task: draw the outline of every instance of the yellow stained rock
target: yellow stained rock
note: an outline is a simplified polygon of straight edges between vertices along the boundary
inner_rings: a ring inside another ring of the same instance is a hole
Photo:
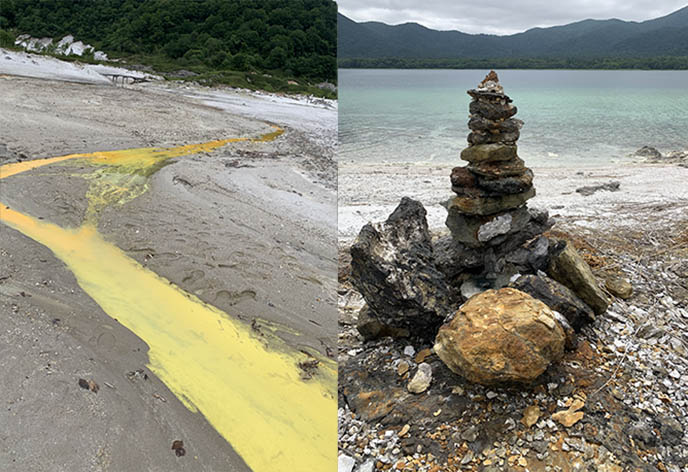
[[[473,382],[488,385],[506,382],[530,382],[543,373],[551,362],[558,360],[564,355],[565,333],[558,323],[544,323],[544,318],[555,319],[554,313],[542,302],[525,293],[512,288],[503,288],[498,290],[488,290],[472,297],[462,306],[452,320],[440,328],[435,340],[434,351],[443,362],[453,371]]]
[[[432,351],[429,347],[418,352],[415,357],[415,362],[419,364],[423,362],[426,358],[432,354]]]
[[[583,400],[576,398],[573,402],[569,408],[570,411],[574,412],[579,410],[585,406],[585,404]]]
[[[531,405],[524,410],[523,415],[521,422],[528,428],[534,425],[538,420],[541,414],[540,408],[534,405]]]
[[[571,405],[568,409],[557,412],[552,415],[552,419],[558,422],[564,426],[569,427],[573,425],[582,419],[584,415],[583,411],[577,411],[584,407],[584,402],[579,399],[575,399]]]

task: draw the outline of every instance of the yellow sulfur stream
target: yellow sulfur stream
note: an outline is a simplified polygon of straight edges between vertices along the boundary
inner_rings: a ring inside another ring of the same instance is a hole
[[[334,362],[321,357],[317,374],[311,380],[304,381],[297,363],[310,358],[287,345],[267,330],[260,333],[182,290],[130,258],[121,250],[103,239],[89,219],[81,228],[67,229],[25,215],[1,205],[0,220],[50,249],[75,275],[79,284],[106,312],[141,338],[149,347],[149,367],[189,409],[201,412],[215,429],[229,442],[254,472],[305,472],[334,470],[336,461],[336,366]],[[235,140],[226,140],[163,150],[118,151],[71,156],[88,159],[89,163],[113,165],[128,169],[131,175],[157,164],[162,159],[209,150]],[[0,167],[0,179],[39,166],[30,161]],[[130,187],[125,184],[113,198],[103,197],[106,202],[118,201]],[[66,159],[56,158],[39,161],[44,165]]]
[[[155,165],[169,158],[204,152],[209,152],[230,143],[246,141],[259,142],[266,142],[271,141],[283,134],[284,130],[274,125],[275,131],[263,135],[257,138],[233,138],[211,141],[205,143],[185,145],[169,148],[142,148],[68,155],[44,159],[39,159],[7,164],[0,167],[0,179],[36,168],[73,159],[83,158],[96,165],[98,164],[113,165],[127,169],[132,173],[143,173],[148,169],[154,169]]]

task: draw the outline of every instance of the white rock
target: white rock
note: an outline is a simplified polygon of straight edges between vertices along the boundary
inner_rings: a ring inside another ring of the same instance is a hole
[[[412,393],[421,393],[425,391],[429,386],[432,380],[432,369],[430,365],[426,363],[421,363],[418,367],[418,369],[406,388]]]
[[[365,462],[357,469],[357,472],[374,472],[375,465],[373,460],[369,460]]]
[[[340,454],[338,458],[338,472],[352,472],[354,467],[356,463],[355,459],[349,456],[344,454]]]
[[[512,218],[511,214],[507,213],[508,214],[501,215],[486,223],[480,226],[477,235],[479,242],[486,242],[500,235],[508,233],[511,230]]]

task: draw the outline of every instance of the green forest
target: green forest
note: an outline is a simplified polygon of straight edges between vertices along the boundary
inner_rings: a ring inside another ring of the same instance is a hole
[[[336,81],[337,21],[337,7],[333,0],[4,0],[0,0],[0,41],[6,46],[16,34],[26,33],[36,37],[60,38],[68,34],[105,52],[112,58],[120,58],[151,65],[162,72],[183,68],[220,81],[237,76],[236,72],[262,72],[263,82],[273,74],[316,81],[325,80],[332,82]]]
[[[581,58],[497,58],[475,59],[470,58],[454,59],[374,58],[345,58],[339,59],[339,67],[346,68],[434,69],[571,69],[634,70],[688,70],[688,56],[660,56],[658,57],[632,58],[623,57]]]
[[[457,31],[437,31],[415,23],[392,25],[376,22],[357,22],[338,14],[338,55],[340,67],[357,68],[432,68],[573,69],[630,69],[667,70],[688,69],[688,5],[665,16],[644,21],[596,20],[589,19],[558,26],[531,29],[511,35],[468,34]]]

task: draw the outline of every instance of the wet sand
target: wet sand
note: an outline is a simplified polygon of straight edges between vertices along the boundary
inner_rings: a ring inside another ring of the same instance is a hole
[[[284,128],[284,135],[274,142],[238,142],[217,150],[173,159],[147,178],[135,196],[98,209],[98,232],[132,259],[198,299],[259,330],[274,332],[296,351],[306,351],[325,360],[334,352],[336,336],[334,288],[336,264],[335,245],[333,137],[336,133],[336,109],[330,104],[308,104],[246,94],[219,93],[220,100],[278,108],[268,123],[248,111],[244,116],[204,103],[208,91],[172,85],[148,84],[124,89],[111,86],[64,83],[4,76],[2,80],[0,139],[12,157],[42,158],[67,154],[150,146],[171,146],[239,136],[256,136],[270,131],[272,123]],[[106,313],[80,288],[70,270],[43,246],[3,224],[0,269],[0,307],[8,328],[2,332],[2,397],[8,399],[0,423],[11,424],[0,441],[0,469],[37,470],[54,463],[57,470],[248,470],[247,466],[200,414],[191,412],[149,369],[148,345]],[[66,161],[2,179],[1,200],[13,209],[61,227],[78,227],[89,215],[89,167],[75,161]],[[98,394],[79,388],[77,378],[94,379],[100,386]],[[179,459],[169,447],[174,439],[183,439],[187,454]],[[299,127],[299,115],[308,114],[320,116],[319,121]]]

